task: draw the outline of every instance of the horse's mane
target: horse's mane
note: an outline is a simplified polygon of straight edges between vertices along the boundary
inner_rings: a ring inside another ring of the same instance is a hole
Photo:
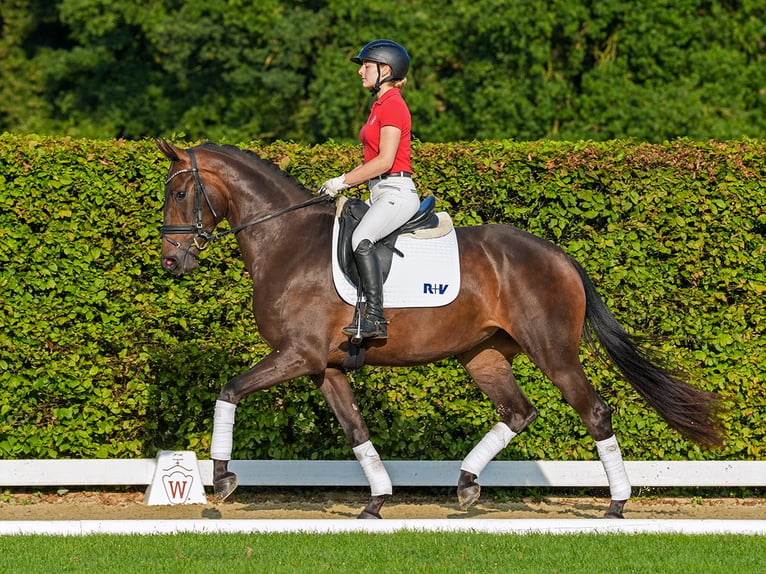
[[[243,149],[231,144],[217,144],[211,141],[207,141],[196,147],[221,153],[225,155],[238,157],[249,163],[256,163],[260,166],[284,179],[288,180],[301,189],[310,192],[306,186],[295,177],[282,169],[275,163],[262,157],[257,153],[251,150]]]

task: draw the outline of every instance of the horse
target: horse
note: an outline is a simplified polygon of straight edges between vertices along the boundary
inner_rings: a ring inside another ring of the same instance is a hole
[[[457,503],[465,510],[480,497],[479,475],[486,465],[537,417],[536,409],[517,384],[511,367],[515,357],[524,354],[549,378],[578,414],[593,441],[608,479],[610,497],[606,518],[621,518],[632,491],[612,425],[611,410],[588,381],[578,356],[582,341],[598,352],[671,426],[687,438],[706,447],[720,447],[723,441],[717,395],[694,388],[683,375],[660,364],[643,349],[644,339],[628,333],[609,310],[581,265],[551,242],[504,223],[455,228],[459,250],[461,288],[452,303],[438,307],[387,309],[389,338],[365,342],[365,364],[408,368],[456,356],[475,384],[492,402],[499,420],[463,460],[457,480]],[[334,413],[370,485],[370,500],[357,518],[380,518],[383,505],[392,494],[392,485],[354,396],[343,364],[353,342],[340,331],[351,319],[354,307],[341,300],[333,284],[331,237],[336,208],[328,196],[312,192],[276,165],[247,149],[208,142],[185,149],[161,139],[154,142],[171,165],[165,179],[161,266],[175,276],[196,270],[200,251],[223,235],[234,235],[255,290],[252,309],[259,332],[272,350],[261,361],[224,384],[215,403],[210,455],[213,462],[213,487],[216,500],[225,501],[237,487],[237,476],[229,470],[237,403],[251,394],[305,375],[316,385]],[[215,227],[226,219],[231,228],[215,235]]]

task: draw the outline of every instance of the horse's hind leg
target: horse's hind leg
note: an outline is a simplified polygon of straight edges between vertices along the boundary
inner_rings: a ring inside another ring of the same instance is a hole
[[[462,462],[458,483],[457,492],[460,508],[465,509],[477,501],[480,495],[480,486],[476,481],[480,473],[493,458],[519,433],[537,417],[536,410],[518,386],[513,375],[511,363],[518,349],[513,341],[504,333],[499,333],[482,345],[458,357],[477,386],[490,398],[498,413],[500,420],[482,439]]]
[[[611,501],[605,516],[609,518],[623,518],[623,508],[631,494],[631,487],[620,449],[613,431],[610,408],[606,405],[587,379],[579,360],[577,348],[574,344],[569,352],[559,347],[544,358],[529,356],[547,375],[559,389],[567,402],[575,409],[582,419],[590,436],[595,440],[599,457],[606,473],[610,489]]]
[[[381,518],[380,511],[384,503],[392,495],[392,484],[389,476],[379,456],[371,442],[368,428],[362,418],[347,378],[339,369],[327,369],[323,376],[312,377],[335,414],[347,438],[351,444],[353,451],[363,470],[371,488],[371,500],[357,518]]]
[[[518,304],[516,314],[508,318],[508,331],[533,363],[541,369],[560,391],[565,399],[579,414],[589,434],[596,443],[599,456],[606,472],[612,498],[607,517],[622,517],[622,510],[632,491],[612,426],[611,411],[589,382],[583,370],[579,355],[587,304],[582,279],[568,258],[559,256],[553,259],[548,258],[545,265],[540,265],[535,273],[528,272],[526,284],[517,288],[517,293],[524,293],[528,301],[534,301],[534,308]]]

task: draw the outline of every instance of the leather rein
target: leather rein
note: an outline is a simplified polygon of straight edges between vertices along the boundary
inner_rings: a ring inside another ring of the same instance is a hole
[[[166,187],[176,176],[186,173],[192,173],[194,178],[194,222],[190,224],[164,225],[160,226],[160,235],[175,247],[182,249],[195,256],[189,249],[195,246],[200,252],[211,242],[216,241],[226,236],[235,234],[249,227],[293,211],[315,204],[332,201],[332,197],[325,193],[315,196],[308,200],[303,202],[260,217],[225,231],[215,234],[204,229],[203,222],[203,198],[214,218],[218,218],[207,191],[201,179],[193,150],[188,150],[190,157],[191,168],[184,169],[174,172],[165,179]],[[166,235],[195,233],[195,237],[188,249],[177,242]],[[199,238],[204,239],[204,243],[200,244]]]

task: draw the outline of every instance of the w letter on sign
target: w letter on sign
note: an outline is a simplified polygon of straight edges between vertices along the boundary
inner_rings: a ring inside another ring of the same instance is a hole
[[[160,451],[157,456],[157,464],[152,482],[147,488],[144,498],[145,504],[150,505],[207,504],[204,489],[195,453],[190,451]]]

